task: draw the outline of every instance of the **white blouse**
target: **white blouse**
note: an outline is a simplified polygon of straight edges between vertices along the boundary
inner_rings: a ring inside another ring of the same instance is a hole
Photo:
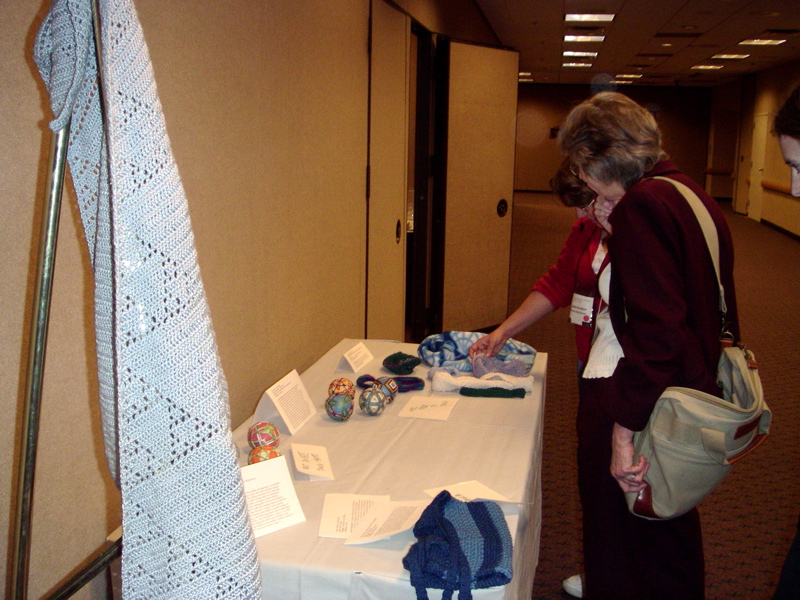
[[[611,271],[611,265],[609,264],[599,273],[598,284],[598,289],[601,297],[604,301],[604,306],[597,314],[594,338],[583,374],[583,378],[603,378],[612,376],[618,362],[625,355],[617,339],[612,326],[608,307]],[[593,269],[597,263],[599,267],[606,255],[604,244],[600,244],[598,251],[594,258]]]

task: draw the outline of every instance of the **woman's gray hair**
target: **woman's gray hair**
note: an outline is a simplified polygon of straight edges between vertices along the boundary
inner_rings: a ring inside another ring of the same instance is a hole
[[[569,114],[559,130],[558,143],[560,151],[566,155],[575,166],[591,177],[605,184],[618,182],[627,190],[646,173],[652,169],[659,160],[667,158],[667,154],[661,149],[661,135],[654,117],[649,111],[626,96],[616,92],[601,92],[575,107]]]

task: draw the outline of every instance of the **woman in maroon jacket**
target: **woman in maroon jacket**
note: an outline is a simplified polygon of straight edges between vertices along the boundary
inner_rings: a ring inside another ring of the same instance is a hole
[[[661,149],[660,133],[652,114],[622,94],[603,91],[573,109],[559,131],[559,146],[577,168],[579,177],[613,209],[608,219],[613,232],[608,241],[611,270],[607,292],[610,321],[618,344],[613,354],[616,366],[604,377],[583,380],[581,397],[593,400],[580,403],[578,418],[579,454],[579,484],[584,512],[585,597],[592,599],[656,599],[691,600],[704,598],[704,569],[701,531],[697,509],[669,521],[648,521],[629,514],[624,493],[640,491],[649,466],[643,458],[634,456],[633,434],[644,427],[658,397],[667,386],[686,386],[720,396],[716,378],[722,328],[738,340],[738,326],[733,278],[733,245],[726,221],[718,205],[702,188],[678,170]],[[719,289],[705,238],[690,206],[670,182],[651,179],[659,175],[684,183],[696,193],[711,214],[720,239],[721,273],[728,310],[723,323],[719,308]]]

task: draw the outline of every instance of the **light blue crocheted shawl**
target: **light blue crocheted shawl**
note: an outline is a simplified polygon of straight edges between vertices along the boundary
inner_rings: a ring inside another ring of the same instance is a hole
[[[51,96],[54,131],[71,123],[68,159],[95,274],[96,333],[103,426],[108,464],[122,491],[123,535],[122,579],[124,599],[260,599],[259,567],[231,436],[227,390],[198,267],[187,202],[170,147],[146,43],[131,0],[101,0],[99,6],[101,26],[103,115],[91,20],[91,0],[54,0],[36,40],[35,59]]]

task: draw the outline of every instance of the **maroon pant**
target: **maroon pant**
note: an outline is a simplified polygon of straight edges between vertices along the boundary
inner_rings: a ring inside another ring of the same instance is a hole
[[[628,510],[624,493],[610,474],[612,421],[602,409],[602,396],[606,391],[606,379],[581,379],[579,408],[577,417],[579,489],[583,510],[583,539],[585,584],[584,597],[593,600],[703,600],[705,591],[703,550],[699,516],[696,509],[680,517],[665,521],[650,521],[632,515]]]

